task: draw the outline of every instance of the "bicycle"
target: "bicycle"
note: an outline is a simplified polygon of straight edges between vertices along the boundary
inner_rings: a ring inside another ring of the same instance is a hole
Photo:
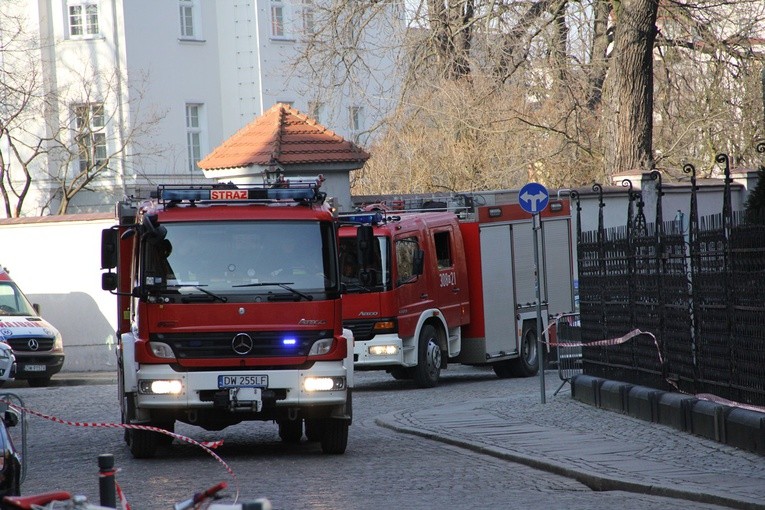
[[[113,507],[97,505],[88,502],[86,496],[74,495],[67,491],[56,491],[26,496],[7,496],[3,498],[3,508],[7,510],[117,510]],[[205,490],[197,493],[190,498],[174,505],[172,510],[272,510],[272,506],[269,500],[265,498],[260,498],[254,501],[242,503],[215,503],[216,500],[223,499],[218,493],[227,488],[228,484],[223,481]]]

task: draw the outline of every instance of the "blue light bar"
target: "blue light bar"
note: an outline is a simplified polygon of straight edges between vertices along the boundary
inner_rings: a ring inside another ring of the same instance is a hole
[[[282,341],[283,345],[288,346],[293,346],[297,344],[297,340],[294,338],[284,338]]]
[[[186,200],[191,201],[210,200],[210,189],[171,189],[165,188],[160,190],[160,199],[167,201],[181,201]]]
[[[315,197],[314,190],[310,188],[271,188],[267,190],[268,198],[278,200],[290,199],[299,200],[310,200]]]
[[[348,215],[342,215],[343,220],[355,223],[368,224],[374,224],[382,222],[383,219],[381,214],[378,211],[373,213],[363,213]]]

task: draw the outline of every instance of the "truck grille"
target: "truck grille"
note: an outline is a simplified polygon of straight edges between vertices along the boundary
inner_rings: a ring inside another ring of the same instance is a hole
[[[371,340],[375,335],[373,328],[376,321],[374,320],[357,320],[353,321],[344,321],[343,326],[351,330],[353,333],[355,341],[364,341]]]
[[[7,337],[6,341],[14,352],[41,352],[49,351],[53,348],[54,340],[53,338],[38,337]],[[36,349],[30,348],[30,341],[35,339],[37,347]]]
[[[178,359],[223,358],[239,357],[246,358],[285,357],[306,356],[316,340],[333,336],[330,331],[311,331],[295,333],[275,332],[250,332],[234,333],[230,332],[206,333],[152,334],[150,340],[168,344]]]

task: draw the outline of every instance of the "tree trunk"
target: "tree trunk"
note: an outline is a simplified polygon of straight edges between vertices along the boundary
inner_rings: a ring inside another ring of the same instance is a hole
[[[616,26],[612,59],[605,86],[606,107],[603,112],[605,161],[605,170],[607,175],[625,171],[647,171],[653,168],[652,141],[653,113],[653,49],[657,31],[656,26],[658,0],[625,0],[617,4],[614,11]]]

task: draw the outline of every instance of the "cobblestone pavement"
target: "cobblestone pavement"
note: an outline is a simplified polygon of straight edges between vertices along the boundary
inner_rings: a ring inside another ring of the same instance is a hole
[[[547,375],[547,402],[541,405],[538,379],[498,380],[492,374],[476,375],[468,369],[462,377],[450,367],[448,376],[438,388],[424,391],[380,373],[359,374],[354,402],[357,408],[348,453],[339,457],[323,456],[312,444],[287,447],[277,440],[275,428],[242,424],[222,432],[203,432],[181,424],[178,431],[204,441],[226,437],[220,453],[240,476],[244,494],[269,496],[278,508],[367,508],[401,506],[408,508],[516,508],[667,509],[698,508],[765,508],[765,458],[660,425],[594,407],[572,399],[566,390],[552,397],[559,383],[554,372]],[[49,459],[50,466],[36,464],[23,491],[40,492],[54,476],[60,488],[83,483],[82,465],[92,470],[98,453],[114,452],[117,466],[125,468],[119,477],[134,509],[167,508],[166,502],[177,501],[200,489],[199,480],[219,481],[221,469],[189,445],[175,444],[162,460],[138,461],[130,459],[117,431],[84,432],[34,422],[31,459]],[[62,373],[55,377],[53,389],[26,388],[24,382],[10,385],[30,404],[74,420],[117,420],[115,373]],[[92,390],[65,386],[97,384]],[[506,461],[544,470],[545,475]],[[134,490],[143,483],[147,492],[140,494]],[[64,447],[52,457],[47,457],[56,446]],[[92,474],[86,475],[87,484],[96,482]]]
[[[427,409],[394,412],[378,418],[376,423],[397,431],[430,438],[573,478],[596,490],[621,490],[672,497],[739,508],[765,509],[765,457],[671,428],[591,406],[575,400],[563,392],[553,399],[547,385],[545,405],[541,403],[540,383],[526,380],[521,392],[501,397],[449,404]]]

